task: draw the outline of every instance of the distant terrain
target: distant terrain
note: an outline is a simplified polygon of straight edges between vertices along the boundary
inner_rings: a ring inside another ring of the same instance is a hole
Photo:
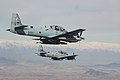
[[[0,40],[0,80],[120,80],[120,45],[118,44],[107,43],[99,42],[82,42],[79,44],[80,43],[65,45],[55,45],[57,46],[51,45],[43,45],[44,49],[52,52],[58,50],[63,50],[71,54],[74,52],[79,55],[76,59],[75,61],[64,61],[66,60],[60,61],[54,61],[48,58],[42,58],[36,55],[38,45],[34,44],[36,43],[32,41],[12,41]]]

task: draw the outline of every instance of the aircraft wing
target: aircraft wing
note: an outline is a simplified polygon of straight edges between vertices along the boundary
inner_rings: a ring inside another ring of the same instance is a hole
[[[25,25],[22,25],[22,26],[15,27],[15,31],[17,29],[22,29],[29,26]],[[10,31],[10,29],[5,30],[8,31]]]
[[[77,55],[69,55],[71,56],[59,57],[57,58],[60,59],[64,59],[71,60],[75,59],[76,56],[79,56]]]
[[[61,37],[65,37],[73,35],[78,35],[79,32],[81,37],[83,31],[85,31],[85,29],[78,29],[73,31],[67,32],[64,34],[63,34],[56,36],[47,38],[46,40],[53,39],[60,39]]]
[[[81,36],[83,31],[85,31],[85,29],[79,29],[69,32],[68,31],[66,35],[78,35],[76,34],[81,33],[81,35],[79,36]]]
[[[73,36],[78,36],[82,39],[85,39],[79,36],[81,36],[83,31],[85,31],[85,29],[79,29],[72,31],[64,33],[65,34],[61,34],[56,36],[57,35],[46,37],[43,36],[43,38],[35,39],[32,40],[40,40],[44,42],[48,42],[49,43],[50,41],[51,43],[51,44],[55,42],[57,43],[57,41],[63,41],[70,42],[74,41],[73,37],[74,38]],[[62,42],[58,42],[58,43],[65,44],[67,43]],[[71,39],[71,37],[72,37],[72,38]],[[76,39],[76,41],[77,41],[77,40]],[[47,43],[46,43],[46,44],[47,44]]]

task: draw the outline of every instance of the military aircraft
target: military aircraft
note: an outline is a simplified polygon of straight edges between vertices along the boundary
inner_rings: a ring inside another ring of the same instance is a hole
[[[13,13],[12,15],[12,19],[10,29],[5,30],[8,31],[9,31],[16,34],[29,36],[40,37],[36,39],[32,39],[35,40],[39,40],[42,45],[43,44],[67,44],[68,41],[69,43],[81,41],[81,40],[85,38],[81,37],[83,31],[85,31],[85,29],[79,29],[72,31],[69,32],[67,31],[62,27],[55,25],[45,26],[39,27],[35,27],[31,25],[23,25],[18,14],[17,13]],[[39,43],[39,42],[35,42],[38,43]]]
[[[64,60],[62,59],[69,60],[75,60],[75,57],[78,56],[74,54],[74,53],[70,55],[65,52],[61,51],[53,52],[52,53],[44,51],[42,45],[39,45],[38,49],[38,53],[35,53],[39,56],[52,58],[50,59],[55,60]]]

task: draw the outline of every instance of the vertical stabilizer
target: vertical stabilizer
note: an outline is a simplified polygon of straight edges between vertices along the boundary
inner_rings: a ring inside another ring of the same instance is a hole
[[[19,15],[16,13],[12,13],[12,17],[10,30],[11,32],[15,32],[15,27],[18,27],[22,25]]]
[[[39,45],[38,49],[38,53],[46,53],[43,49],[42,45]]]
[[[19,15],[16,13],[12,13],[12,17],[11,26],[15,26],[16,27],[22,25]]]
[[[39,56],[46,57],[46,53],[43,49],[42,45],[39,45],[38,49],[38,53],[35,53]]]

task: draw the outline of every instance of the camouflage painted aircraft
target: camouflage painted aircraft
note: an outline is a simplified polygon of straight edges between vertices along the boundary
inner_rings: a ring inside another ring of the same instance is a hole
[[[53,60],[64,60],[62,59],[69,60],[75,60],[75,57],[78,55],[73,54],[75,53],[71,54],[67,54],[67,53],[62,51],[52,52],[48,52],[44,51],[42,45],[39,45],[38,52],[36,53],[38,56],[51,58]]]
[[[81,41],[81,40],[85,38],[81,37],[83,31],[85,31],[85,29],[79,29],[72,31],[69,32],[67,31],[62,27],[56,25],[44,26],[39,27],[35,27],[31,25],[23,25],[18,14],[17,13],[13,13],[12,15],[12,19],[10,29],[5,30],[8,31],[9,31],[16,34],[29,36],[38,37],[40,38],[34,39],[32,40],[39,40],[42,45],[43,44],[67,44],[68,41],[69,43]],[[38,43],[39,43],[39,42],[35,42]]]

